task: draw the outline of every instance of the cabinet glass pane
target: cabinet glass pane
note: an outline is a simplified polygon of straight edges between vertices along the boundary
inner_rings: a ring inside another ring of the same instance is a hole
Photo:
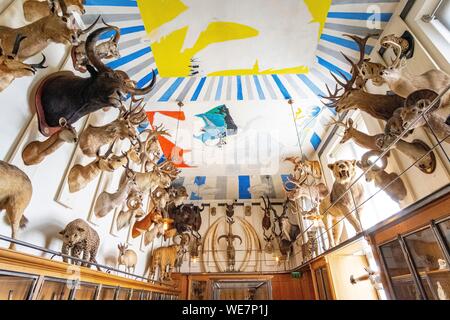
[[[317,269],[316,271],[315,269],[315,274],[317,286],[317,288],[319,296],[319,300],[326,300],[326,296],[325,289],[323,284],[322,275],[322,271],[321,269]]]
[[[102,286],[102,287],[99,294],[98,300],[114,300],[114,297],[116,289],[115,287],[108,287]]]
[[[405,237],[405,241],[423,285],[427,294],[427,299],[446,300],[450,297],[450,273],[443,253],[431,228],[428,228],[414,233]]]
[[[132,290],[128,289],[120,288],[119,291],[117,298],[117,300],[129,300],[131,291]]]
[[[0,300],[27,300],[35,282],[35,278],[30,278],[18,276],[8,275],[0,275]]]
[[[61,281],[49,279],[45,279],[39,292],[37,299],[40,300],[68,300],[70,295],[71,289],[70,283],[65,281]]]
[[[93,285],[83,284],[79,284],[79,287],[76,289],[74,297],[74,300],[93,300],[95,299],[96,289],[97,287]]]
[[[332,297],[331,286],[328,277],[328,271],[326,267],[322,268],[322,276],[325,288],[325,292],[327,299],[328,300],[332,300],[333,295]]]
[[[380,247],[381,254],[386,266],[388,274],[391,279],[392,286],[397,299],[402,300],[413,300],[420,299],[420,295],[409,270],[408,265],[399,242],[396,240]]]
[[[450,219],[439,223],[439,228],[441,231],[446,241],[447,247],[447,249],[450,249]]]
[[[140,300],[140,295],[142,291],[138,290],[133,290],[131,298],[131,300]]]

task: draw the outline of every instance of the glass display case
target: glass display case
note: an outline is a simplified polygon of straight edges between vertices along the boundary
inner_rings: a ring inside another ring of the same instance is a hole
[[[118,292],[116,296],[116,300],[130,300],[131,289],[124,288],[120,287],[119,289],[118,287]]]
[[[116,289],[117,289],[116,287],[108,286],[102,286],[99,293],[98,298],[98,300],[113,300],[115,299]]]
[[[70,298],[70,294],[72,289],[71,282],[64,279],[59,279],[55,278],[45,277],[39,290],[39,292],[36,298],[38,300],[67,300]]]
[[[0,300],[27,300],[31,298],[38,276],[20,273],[11,272],[5,271],[0,271]]]
[[[429,225],[415,230],[403,235],[399,235],[397,239],[380,246],[380,252],[388,277],[391,287],[396,299],[409,300],[418,300],[422,299],[435,300],[450,300],[450,280],[449,257],[450,219],[436,223],[432,221]]]
[[[131,296],[130,300],[141,300],[141,296],[142,292],[141,290],[133,290],[131,294]]]
[[[98,287],[98,285],[90,283],[88,283],[80,282],[76,287],[75,291],[73,295],[73,300],[95,300]]]
[[[319,295],[319,300],[333,300],[333,297],[331,291],[332,290],[330,284],[328,276],[328,270],[326,266],[322,266],[322,267],[317,268],[314,272],[316,279],[318,295]]]

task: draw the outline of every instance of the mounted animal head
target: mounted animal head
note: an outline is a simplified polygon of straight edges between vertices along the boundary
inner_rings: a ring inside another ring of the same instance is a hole
[[[181,187],[171,187],[169,190],[170,200],[173,204],[173,205],[177,207],[183,204],[183,202],[187,200],[189,196],[185,187],[183,186],[179,186]]]
[[[378,151],[372,150],[368,152],[367,152],[362,156],[361,160],[356,162],[356,164],[359,168],[365,172],[374,163],[372,162],[376,160],[379,158],[380,152]],[[379,172],[381,172],[385,170],[387,166],[387,158],[386,156],[378,160],[381,162],[380,165],[375,165],[369,170],[365,173],[365,178],[367,182],[371,182],[374,181]]]
[[[364,81],[365,82],[369,80],[372,80],[373,85],[377,86],[381,86],[385,82],[383,78],[384,72],[386,69],[386,67],[380,63],[377,63],[371,62],[367,59],[365,59],[361,66],[359,70],[360,75]]]
[[[346,122],[342,121],[339,121],[335,119],[333,119],[332,123],[329,125],[335,125],[340,126],[344,128],[344,133],[340,142],[340,144],[344,144],[345,143],[351,139],[353,135],[352,134],[356,129],[356,125],[354,128],[354,124],[353,119],[349,118],[348,118]]]
[[[11,82],[16,78],[31,76],[35,74],[38,69],[47,68],[44,65],[46,59],[44,55],[42,61],[37,64],[27,64],[23,62],[18,59],[18,53],[20,49],[20,44],[26,37],[19,34],[16,37],[14,45],[11,53],[9,54],[5,52],[2,46],[1,39],[0,40],[0,91],[8,87]]]
[[[424,114],[424,112],[438,96],[438,95],[435,91],[427,89],[418,90],[410,94],[407,98],[405,102],[405,107],[401,108],[399,115],[402,121],[402,125],[403,129],[413,129],[425,125],[426,123],[425,119],[419,117]],[[434,107],[430,109],[428,113],[435,111],[440,105],[440,99]]]
[[[368,62],[365,58],[366,45],[369,38],[373,37],[375,35],[367,35],[364,39],[354,35],[343,34],[355,41],[359,48],[360,56],[359,61],[356,63],[352,61],[349,57],[342,53],[345,59],[353,66],[351,72],[352,76],[349,80],[342,72],[338,71],[339,75],[346,81],[344,82],[338,79],[336,75],[330,73],[338,85],[339,84],[342,88],[340,90],[336,84],[335,93],[332,93],[328,86],[326,86],[329,96],[323,96],[321,97],[330,101],[324,105],[334,108],[338,113],[353,109],[357,109],[358,100],[362,98],[358,94],[361,89],[360,70],[364,63]],[[343,88],[344,91],[340,96],[339,93]]]
[[[57,0],[62,13],[62,15],[59,15],[58,8],[56,1],[50,1],[50,14],[40,20],[45,19],[44,31],[47,37],[53,41],[59,43],[77,45],[79,40],[78,37],[82,34],[89,32],[93,26],[84,30],[77,30],[75,26],[74,20],[68,10],[65,0]]]
[[[85,115],[110,106],[122,108],[122,101],[129,95],[143,95],[149,93],[156,81],[156,75],[154,71],[151,83],[146,87],[139,89],[135,87],[135,82],[131,80],[125,72],[120,70],[114,70],[105,65],[95,53],[95,46],[100,36],[108,32],[114,32],[113,27],[105,27],[93,31],[88,37],[86,41],[86,53],[89,59],[90,63],[87,68],[91,76],[90,78],[82,78],[70,73],[59,74],[50,80],[45,81],[41,87],[40,103],[42,106],[45,116],[45,123],[50,127],[58,127],[58,120],[62,117],[66,119],[71,125]],[[76,91],[82,93],[76,95],[70,94],[74,89],[76,85]]]
[[[356,160],[339,160],[332,164],[328,164],[328,168],[332,170],[334,176],[336,181],[343,184],[349,183],[352,181],[356,174]]]
[[[234,203],[230,204],[232,205],[226,204],[225,205],[226,213],[227,217],[231,218],[232,217],[234,216]]]

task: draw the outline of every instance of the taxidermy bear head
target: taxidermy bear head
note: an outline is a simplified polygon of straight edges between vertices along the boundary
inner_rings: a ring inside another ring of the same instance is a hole
[[[356,160],[341,160],[332,164],[328,164],[328,166],[332,171],[336,181],[343,184],[351,182],[355,176],[356,172]]]

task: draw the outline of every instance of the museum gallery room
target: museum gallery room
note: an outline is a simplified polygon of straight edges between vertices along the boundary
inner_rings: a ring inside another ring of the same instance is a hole
[[[0,0],[0,261],[0,300],[450,300],[450,0],[5,0]]]

